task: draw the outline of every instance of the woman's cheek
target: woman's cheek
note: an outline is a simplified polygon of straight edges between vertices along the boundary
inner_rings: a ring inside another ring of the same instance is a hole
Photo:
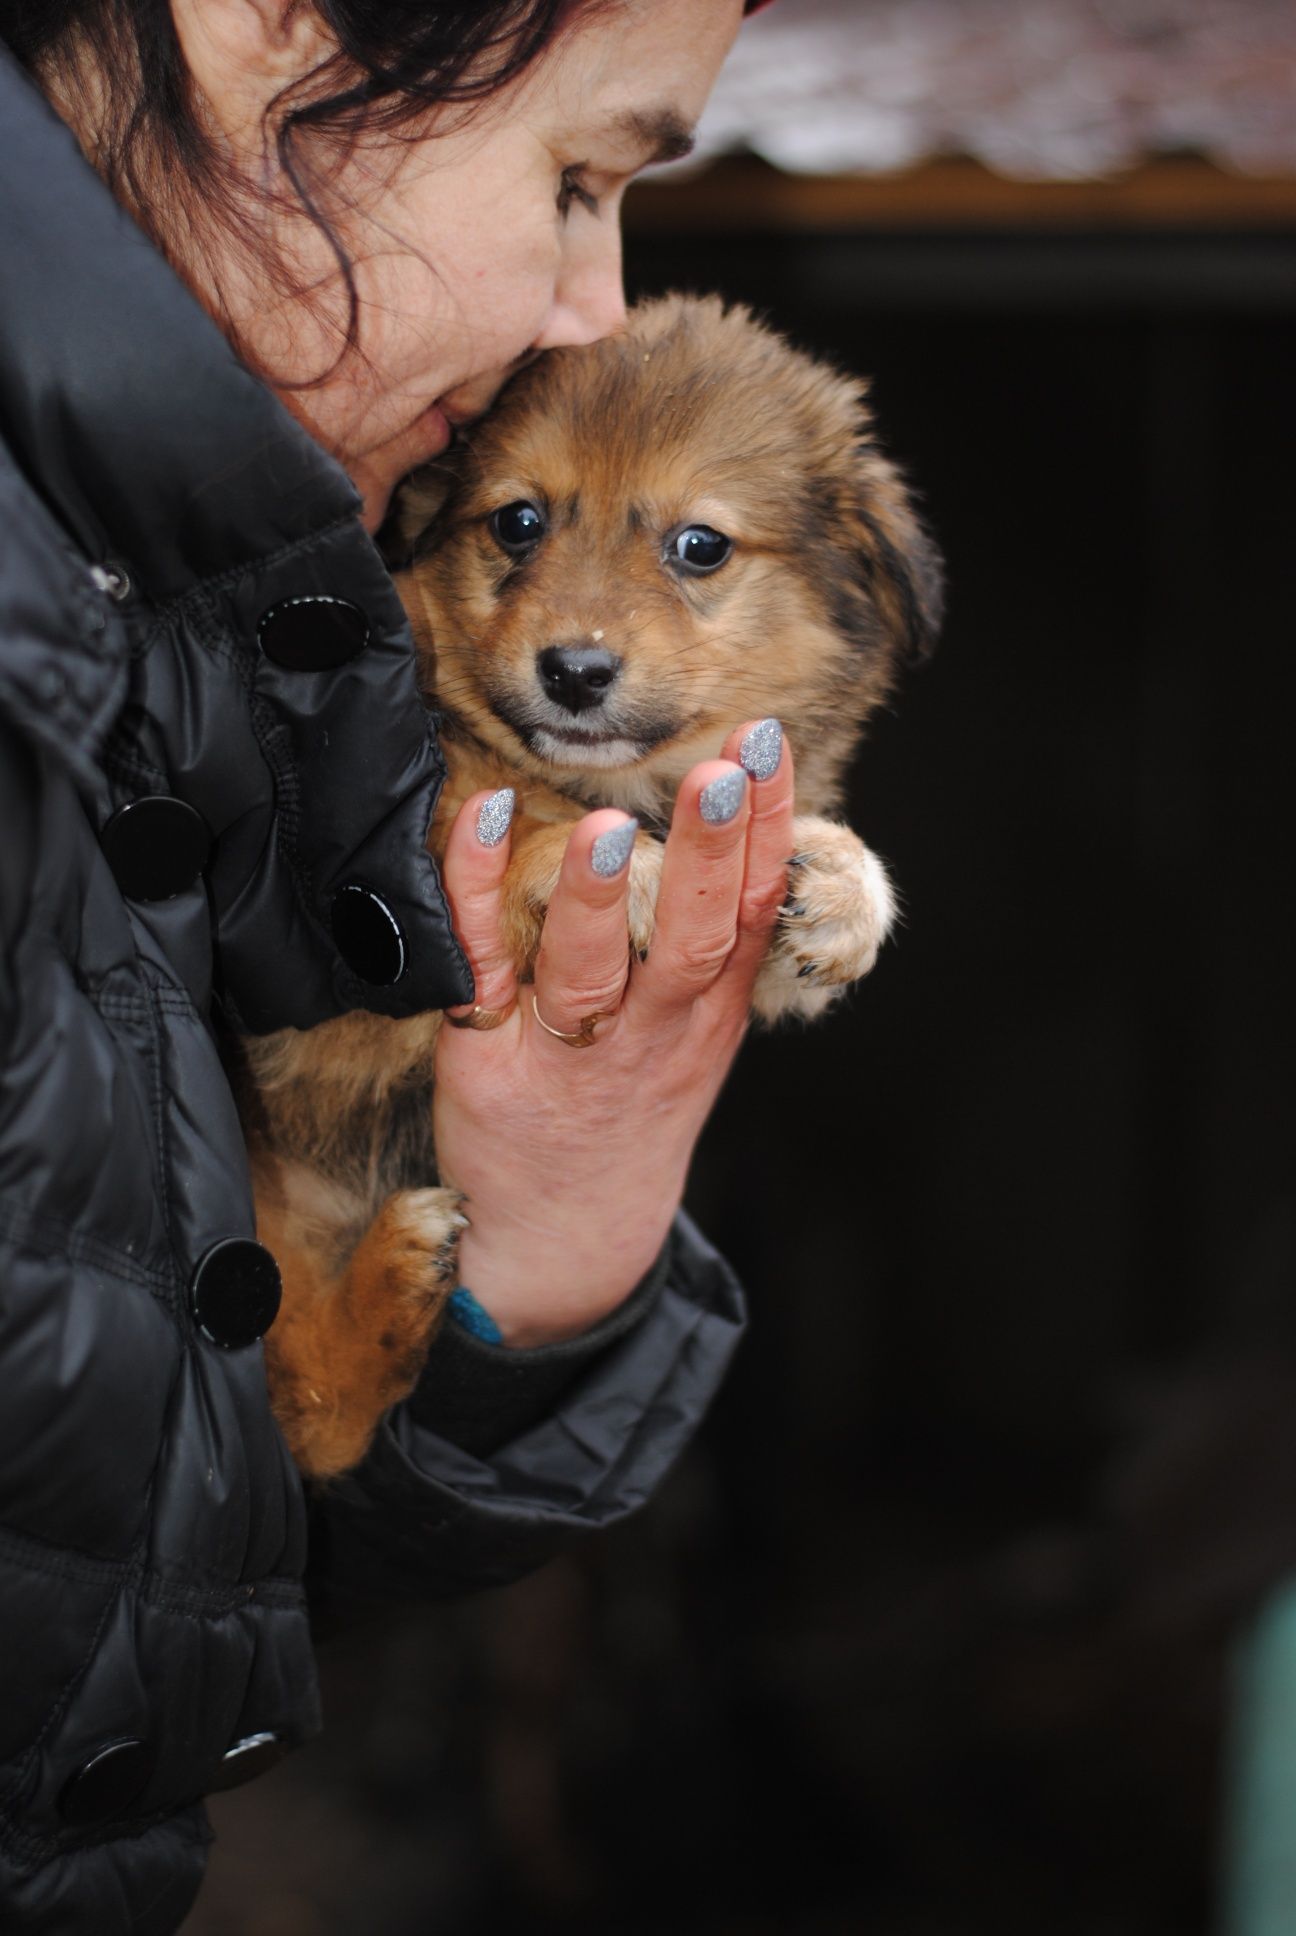
[[[510,253],[479,272],[477,280],[482,306],[488,308],[494,325],[491,332],[505,353],[501,360],[510,360],[530,348],[542,331],[554,304],[563,262],[563,233],[550,210],[543,221],[537,214],[525,228]]]

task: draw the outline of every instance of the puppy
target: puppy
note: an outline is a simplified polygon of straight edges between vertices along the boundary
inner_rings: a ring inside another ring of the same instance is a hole
[[[883,865],[833,814],[862,722],[889,692],[899,665],[929,652],[940,620],[940,564],[895,468],[878,450],[863,386],[798,353],[740,307],[672,296],[632,311],[625,333],[589,348],[551,352],[523,371],[460,447],[407,487],[400,518],[410,563],[396,578],[414,627],[426,697],[438,714],[449,775],[429,844],[438,855],[458,806],[481,787],[517,789],[505,908],[507,937],[522,977],[528,976],[572,822],[592,806],[624,807],[642,823],[630,865],[630,941],[642,951],[649,943],[664,834],[681,777],[745,718],[779,717],[796,755],[797,813],[790,893],[756,986],[754,1008],[764,1020],[813,1016],[871,967],[894,914]],[[400,1022],[358,1013],[308,1032],[287,1031],[249,1046],[256,1089],[246,1109],[260,1232],[284,1271],[284,1305],[265,1342],[273,1406],[299,1466],[317,1477],[340,1473],[361,1458],[382,1413],[412,1389],[454,1279],[454,1248],[464,1217],[455,1193],[436,1186],[429,1088],[438,1014]]]

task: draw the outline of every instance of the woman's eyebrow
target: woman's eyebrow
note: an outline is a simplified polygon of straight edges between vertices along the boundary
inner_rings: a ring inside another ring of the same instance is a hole
[[[628,109],[612,117],[606,125],[605,133],[614,140],[632,145],[641,152],[645,164],[666,162],[683,158],[692,152],[695,142],[693,130],[673,106],[646,110]]]

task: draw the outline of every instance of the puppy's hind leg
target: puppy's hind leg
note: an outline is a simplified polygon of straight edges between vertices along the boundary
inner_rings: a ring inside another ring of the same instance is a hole
[[[457,1192],[440,1187],[395,1192],[387,1198],[339,1276],[322,1280],[314,1259],[301,1251],[274,1249],[284,1276],[285,1293],[279,1318],[265,1336],[266,1361],[273,1410],[299,1468],[313,1478],[332,1478],[360,1462],[383,1415],[413,1389],[454,1284],[458,1237],[465,1223]]]

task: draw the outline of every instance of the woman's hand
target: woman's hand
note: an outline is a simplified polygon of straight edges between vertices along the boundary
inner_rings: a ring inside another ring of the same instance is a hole
[[[743,749],[754,772],[767,767],[777,728],[753,735],[751,725],[733,732],[720,759],[693,768],[680,788],[664,855],[653,940],[646,961],[631,960],[627,936],[627,867],[604,879],[590,862],[595,841],[628,819],[613,809],[595,811],[575,825],[545,923],[535,979],[535,1005],[551,1029],[575,1033],[590,1014],[603,1014],[592,1046],[576,1049],[539,1026],[528,988],[505,1024],[489,1032],[442,1028],[437,1048],[434,1125],[440,1175],[466,1194],[469,1222],[460,1250],[460,1279],[495,1320],[507,1345],[533,1346],[572,1336],[594,1325],[623,1301],[654,1262],[682,1195],[692,1150],[746,1029],[752,987],[786,891],[786,866],[792,851],[793,771],[786,744],[769,778],[748,778],[739,762]],[[520,994],[500,936],[499,891],[508,864],[508,839],[488,848],[476,836],[483,793],[465,802],[451,831],[442,870],[456,928],[473,964],[479,1006],[505,1010]],[[703,813],[735,804],[731,818],[709,820]]]

